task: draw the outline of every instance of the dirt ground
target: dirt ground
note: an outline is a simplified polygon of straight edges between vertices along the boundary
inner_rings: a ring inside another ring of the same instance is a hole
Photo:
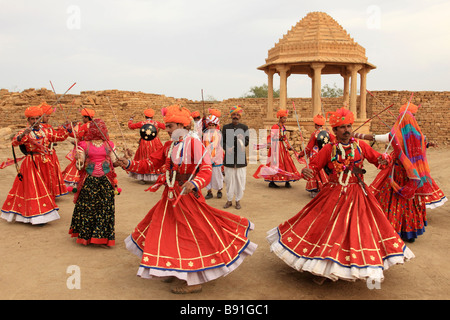
[[[320,286],[312,281],[312,275],[306,272],[300,273],[289,267],[270,251],[266,236],[266,232],[297,213],[310,199],[306,190],[304,180],[293,183],[293,188],[268,189],[266,182],[251,177],[259,164],[250,164],[247,169],[247,182],[241,210],[229,208],[231,212],[247,217],[255,224],[255,230],[249,233],[249,238],[259,246],[256,252],[245,260],[241,266],[229,275],[204,285],[202,293],[187,295],[175,295],[170,292],[171,285],[158,280],[146,280],[136,276],[140,259],[127,251],[123,241],[160,197],[162,190],[152,193],[143,191],[150,185],[144,185],[128,177],[122,169],[117,169],[119,185],[124,190],[116,199],[116,247],[106,248],[76,244],[68,232],[74,205],[72,194],[57,199],[61,219],[40,227],[19,223],[9,223],[0,219],[0,300],[34,299],[79,300],[91,299],[122,300],[288,300],[314,299],[327,300],[341,299],[352,300],[417,299],[422,300],[450,298],[450,231],[450,202],[439,208],[428,211],[428,226],[425,233],[414,243],[408,245],[417,257],[402,265],[396,265],[385,272],[385,280],[379,289],[369,289],[365,281],[351,282],[342,281],[326,282]],[[450,149],[429,149],[428,156],[432,176],[447,196],[450,195],[450,168],[447,164],[450,158]],[[14,165],[0,171],[0,199],[2,204],[11,187],[16,173]],[[72,274],[70,266],[79,266],[81,289],[69,289],[67,283]],[[69,163],[64,157],[71,145],[64,143],[58,146],[58,155],[63,168]],[[366,183],[370,183],[378,170],[366,162]],[[214,198],[206,201],[211,205],[221,209],[226,200]],[[1,150],[0,162],[11,156],[11,150],[6,148]]]

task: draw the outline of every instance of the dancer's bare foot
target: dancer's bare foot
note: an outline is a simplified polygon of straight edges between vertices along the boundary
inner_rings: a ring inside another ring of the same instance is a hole
[[[163,277],[161,280],[162,282],[167,283],[172,283],[176,278],[177,277],[170,276],[168,277]]]
[[[189,287],[185,281],[183,284],[176,286],[171,289],[171,292],[175,294],[183,294],[198,293],[202,291],[202,285],[190,285]]]
[[[325,282],[327,278],[319,276],[314,276],[313,280],[316,284],[321,285]]]

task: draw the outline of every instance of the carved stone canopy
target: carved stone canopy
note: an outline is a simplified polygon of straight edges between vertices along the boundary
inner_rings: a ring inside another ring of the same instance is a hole
[[[310,12],[286,33],[268,52],[268,56],[265,64],[257,68],[265,72],[268,76],[269,93],[273,92],[273,75],[276,73],[280,75],[280,108],[286,108],[287,92],[287,78],[293,74],[305,74],[312,78],[312,108],[311,117],[320,112],[321,94],[321,74],[340,74],[344,80],[344,92],[343,101],[358,118],[366,119],[366,76],[369,71],[377,67],[368,62],[364,48],[353,40],[341,25],[325,12]],[[360,89],[361,97],[359,110],[357,110],[357,76],[359,72],[361,80]],[[269,118],[273,113],[273,95],[269,94],[267,114]]]

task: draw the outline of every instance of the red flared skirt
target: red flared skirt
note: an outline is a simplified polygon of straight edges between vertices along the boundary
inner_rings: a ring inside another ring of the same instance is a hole
[[[397,233],[404,239],[411,239],[416,238],[425,232],[425,227],[427,223],[425,203],[422,196],[416,195],[411,199],[407,199],[395,192],[390,183],[390,175],[393,167],[389,167],[380,171],[370,186],[370,188],[378,201],[385,215]],[[393,175],[394,180],[401,186],[406,184],[408,180],[405,169],[401,165],[396,165]]]
[[[28,223],[36,224],[45,223],[54,220],[59,219],[58,211],[59,209],[55,202],[54,197],[43,176],[43,173],[49,174],[53,167],[50,161],[43,162],[42,155],[35,155],[33,156],[27,155],[21,164],[20,171],[23,176],[21,181],[17,175],[14,181],[13,185],[2,207],[2,217],[10,221],[15,220]]]
[[[267,239],[271,245],[271,250],[290,266],[300,271],[308,271],[314,274],[336,280],[340,279],[349,280],[364,279],[369,278],[375,280],[382,281],[384,277],[383,270],[394,264],[401,263],[414,256],[387,220],[374,196],[369,192],[365,195],[360,184],[351,180],[346,188],[335,182],[329,182],[320,193],[297,214],[277,227],[269,231]]]
[[[52,191],[55,197],[57,197],[68,194],[68,191],[66,186],[62,175],[60,163],[56,153],[57,152],[53,150],[50,154],[49,157],[51,163],[53,168],[52,167],[51,174],[51,185]]]
[[[62,173],[62,176],[66,186],[76,186],[78,183],[80,177],[79,172],[79,171],[76,167],[76,160],[72,159],[70,163],[67,166]]]
[[[285,147],[283,143],[278,143],[279,151],[273,153],[272,149],[273,148],[269,149],[267,162],[266,165],[260,165],[257,169],[253,175],[254,178],[264,178],[265,181],[272,182],[282,182],[295,181],[300,180],[301,176],[296,167],[293,161],[291,156],[288,151]]]
[[[176,207],[172,207],[174,202],[168,198],[168,188],[163,191],[162,198],[149,212],[126,241],[128,249],[141,257],[140,267],[138,275],[148,278],[172,275],[187,281],[189,285],[203,283],[224,275],[235,269],[247,255],[251,255],[256,247],[247,237],[248,231],[254,227],[248,219],[212,207],[206,204],[204,197],[198,192],[198,198],[191,193],[182,196]],[[180,187],[176,184],[175,191],[175,198],[180,191]]]
[[[319,172],[315,177],[307,181],[305,189],[309,192],[318,192],[323,189],[324,185],[328,182],[328,176],[323,169],[319,171]]]
[[[162,143],[158,137],[157,137],[150,141],[140,139],[139,145],[137,149],[133,160],[137,161],[138,160],[147,159],[153,152],[162,147]],[[133,172],[128,172],[129,176],[133,178],[138,180],[151,181],[156,181],[157,177],[161,174],[160,168],[146,174],[141,174]]]
[[[423,196],[424,201],[427,209],[433,209],[442,206],[448,200],[444,193],[443,192],[433,179],[432,180],[432,184],[431,186],[432,190],[431,194]]]

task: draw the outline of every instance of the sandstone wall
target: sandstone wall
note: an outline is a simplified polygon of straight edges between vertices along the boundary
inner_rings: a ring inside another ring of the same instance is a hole
[[[267,118],[266,111],[267,99],[263,98],[251,99],[229,99],[215,102],[205,101],[193,101],[185,99],[178,99],[155,94],[115,90],[106,90],[102,91],[85,91],[78,94],[68,94],[60,100],[62,108],[58,107],[51,119],[51,124],[56,125],[65,122],[66,116],[71,120],[81,120],[80,110],[84,107],[93,108],[96,112],[96,117],[102,118],[108,126],[112,140],[117,144],[135,148],[140,137],[137,131],[128,129],[127,124],[130,115],[135,115],[134,120],[138,121],[144,119],[143,110],[150,107],[156,110],[154,120],[162,121],[161,108],[176,103],[180,103],[192,111],[197,110],[202,113],[203,108],[207,113],[208,108],[215,108],[221,110],[222,114],[221,121],[222,126],[230,121],[228,114],[231,107],[235,105],[243,105],[245,112],[242,122],[256,130],[264,128],[263,119]],[[44,101],[52,105],[56,100],[53,91],[41,87],[41,89],[28,89],[21,92],[10,92],[5,89],[0,89],[0,147],[9,147],[10,138],[20,129],[26,126],[24,111],[29,105],[37,105]],[[423,105],[417,115],[417,119],[422,130],[429,140],[434,141],[443,146],[448,146],[450,142],[450,126],[449,117],[446,112],[450,109],[449,92],[424,92],[414,93],[414,103]],[[394,116],[398,115],[401,98],[410,98],[411,92],[405,91],[373,91],[374,96],[381,102],[368,95],[367,102],[367,116],[370,117],[392,103],[395,105],[390,109],[392,115],[387,111],[379,117],[391,127],[394,122]],[[311,98],[289,98],[287,107],[292,110],[292,102],[294,102],[300,119],[311,119]],[[342,105],[342,98],[323,98],[324,112],[334,110]],[[371,132],[384,133],[389,129],[377,118],[371,121]],[[301,144],[299,132],[294,126],[290,140],[298,151]],[[306,140],[311,133],[302,126],[302,133]],[[274,99],[274,117],[278,107],[279,99]],[[165,141],[169,138],[165,132],[161,132],[161,140]],[[296,123],[294,115],[291,111],[290,116],[292,123]],[[116,114],[121,130],[115,116]]]
[[[415,116],[422,131],[429,141],[437,142],[440,147],[445,147],[450,145],[450,92],[419,91],[413,93],[412,104],[421,105]],[[369,95],[367,99],[367,112],[369,117],[379,112],[389,105],[394,104],[389,110],[391,112],[385,112],[380,116],[384,122],[390,126],[394,125],[395,119],[398,116],[402,98],[409,100],[411,96],[412,92],[408,91],[379,91],[372,92],[376,99]],[[379,119],[374,119],[371,124],[371,130],[376,133],[385,133],[389,130],[385,124]]]

